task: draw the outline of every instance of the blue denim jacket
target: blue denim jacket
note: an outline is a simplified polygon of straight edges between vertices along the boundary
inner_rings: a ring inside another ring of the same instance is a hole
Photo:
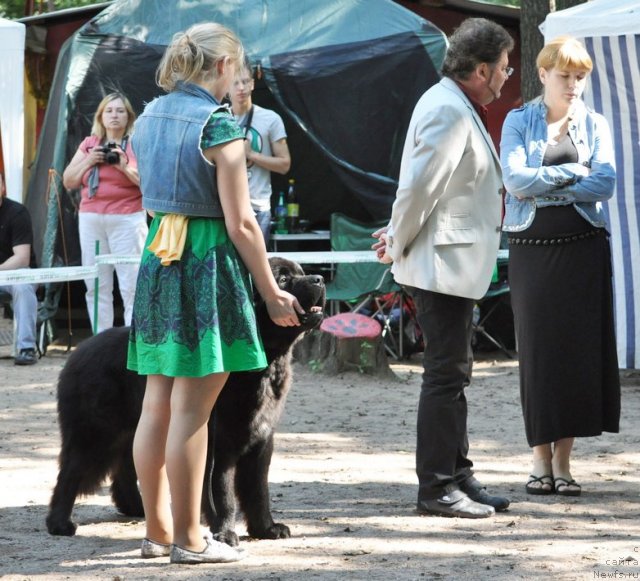
[[[203,128],[212,113],[221,106],[211,94],[195,84],[180,82],[173,92],[155,99],[147,105],[135,124],[135,131],[132,137],[132,147],[137,158],[143,198],[143,207],[148,210],[204,217],[224,217],[217,190],[215,166],[206,159],[200,150],[200,141]]]
[[[545,167],[542,163],[547,145],[546,107],[540,97],[507,114],[503,127],[501,143],[501,163],[506,194],[503,230],[509,232],[522,231],[529,227],[533,221],[537,207],[573,204],[576,210],[595,227],[609,227],[602,203],[613,196],[615,184],[615,156],[608,123],[604,117],[588,109],[581,100],[576,103],[569,124],[569,134],[578,151],[578,162]]]

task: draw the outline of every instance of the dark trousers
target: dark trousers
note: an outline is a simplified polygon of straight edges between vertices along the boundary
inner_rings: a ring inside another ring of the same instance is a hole
[[[464,389],[470,383],[473,359],[471,345],[473,308],[475,300],[442,294],[407,286],[406,291],[413,297],[417,312],[417,317],[425,342],[423,363],[424,371],[418,410],[417,432],[416,467],[419,484],[418,501],[441,497],[443,488],[446,484],[463,482],[472,475],[472,462],[468,459],[467,404]]]

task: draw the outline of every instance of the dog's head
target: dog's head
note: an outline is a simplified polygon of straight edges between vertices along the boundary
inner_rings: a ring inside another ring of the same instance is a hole
[[[282,289],[294,295],[306,313],[298,316],[302,327],[306,330],[312,329],[319,325],[323,318],[326,298],[324,280],[322,276],[316,274],[306,275],[300,265],[292,261],[277,257],[268,259],[277,285]]]
[[[301,325],[293,327],[283,327],[275,325],[270,319],[264,302],[258,297],[256,305],[256,312],[258,324],[269,362],[289,351],[298,337],[319,325],[324,315],[325,299],[325,288],[323,276],[317,275],[306,275],[298,263],[278,257],[268,259],[274,277],[279,287],[294,295],[306,313],[297,315]]]

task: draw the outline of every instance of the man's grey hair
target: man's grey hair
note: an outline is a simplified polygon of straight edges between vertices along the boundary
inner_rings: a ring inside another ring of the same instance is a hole
[[[447,77],[462,80],[467,79],[480,63],[495,64],[499,61],[503,51],[510,52],[514,46],[514,41],[505,28],[495,22],[482,18],[469,18],[462,22],[449,39],[450,44],[446,54],[442,69],[442,74]]]

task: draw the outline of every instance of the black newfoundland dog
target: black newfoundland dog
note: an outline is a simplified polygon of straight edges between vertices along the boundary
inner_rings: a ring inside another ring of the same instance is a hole
[[[270,366],[262,371],[232,373],[215,406],[209,425],[209,443],[202,506],[205,519],[217,539],[233,546],[239,544],[235,528],[238,504],[244,515],[249,535],[254,538],[265,539],[288,538],[291,532],[286,525],[274,522],[270,510],[268,473],[273,450],[274,431],[291,385],[290,359],[293,344],[304,332],[318,326],[323,316],[325,289],[323,278],[318,275],[305,275],[299,264],[279,258],[271,258],[270,265],[278,285],[296,296],[305,311],[299,327],[278,327],[270,320],[264,303],[259,302],[256,307],[258,324]],[[46,523],[49,534],[73,536],[77,526],[70,520],[76,496],[95,493],[107,477],[111,477],[111,496],[118,510],[126,516],[144,516],[132,455],[132,442],[140,413],[146,378],[125,369],[129,327],[120,327],[107,330],[81,343],[70,356],[59,377],[57,393],[61,445],[58,480],[54,488]]]

